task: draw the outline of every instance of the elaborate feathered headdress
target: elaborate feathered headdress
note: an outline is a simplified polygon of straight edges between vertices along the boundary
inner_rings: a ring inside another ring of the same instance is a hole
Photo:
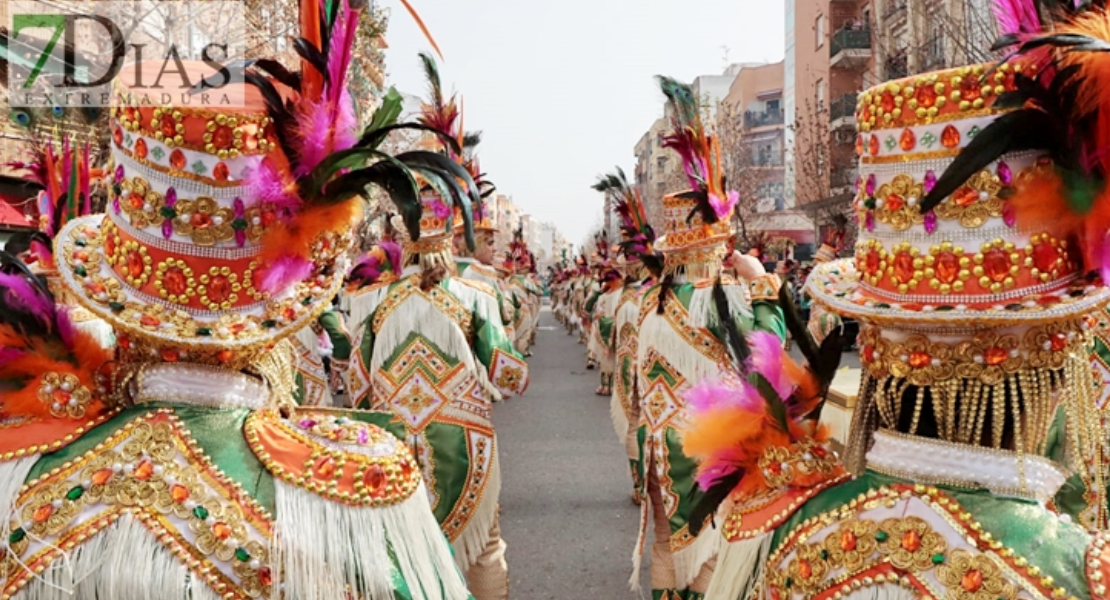
[[[655,276],[659,276],[663,268],[662,257],[654,251],[653,246],[656,238],[654,230],[648,221],[639,189],[632,187],[622,169],[618,165],[614,173],[601,176],[591,188],[606,195],[609,208],[618,215],[621,220],[622,240],[619,244],[620,252],[630,261],[641,261]]]
[[[358,206],[353,199],[366,194],[366,187],[374,183],[390,193],[414,239],[418,235],[421,210],[420,189],[414,175],[446,198],[468,201],[475,188],[468,172],[453,160],[434,152],[414,150],[391,156],[378,149],[390,132],[399,129],[421,129],[433,133],[454,156],[461,152],[458,140],[426,124],[397,124],[401,109],[401,96],[391,89],[365,130],[357,134],[353,102],[345,86],[361,10],[366,0],[334,0],[325,4],[315,0],[301,0],[301,37],[294,40],[294,47],[302,59],[302,70],[295,74],[271,59],[254,60],[244,74],[245,80],[260,89],[285,161],[270,156],[248,177],[248,184],[260,202],[271,202],[283,212],[282,222],[265,234],[263,257],[270,266],[289,273],[305,272],[302,265],[310,262],[312,245],[319,231],[336,229],[339,224],[349,220]],[[282,278],[273,278],[279,288]]]
[[[32,143],[32,159],[28,162],[11,162],[6,165],[14,169],[26,171],[28,179],[42,187],[38,195],[39,233],[30,239],[31,253],[44,269],[51,270],[56,268],[53,256],[52,240],[65,224],[75,218],[91,214],[93,210],[91,192],[92,184],[101,174],[100,170],[90,167],[90,153],[88,144],[81,147],[71,144],[68,136],[63,139],[60,150],[56,150],[51,140],[40,140]]]
[[[95,392],[102,382],[97,380],[110,365],[113,351],[103,347],[91,334],[76,327],[69,318],[67,309],[59,305],[43,280],[33,274],[12,255],[0,250],[0,398],[0,418],[33,418],[66,417],[87,422],[105,413],[108,407],[104,400]]]
[[[836,330],[818,345],[807,331],[785,285],[780,291],[780,302],[783,306],[787,325],[808,364],[804,367],[797,364],[784,349],[780,339],[775,334],[756,332],[742,336],[738,331],[729,333],[731,349],[739,363],[739,379],[701,382],[687,393],[693,418],[683,437],[683,450],[699,462],[697,484],[706,493],[691,514],[691,534],[695,532],[732,492],[746,499],[768,491],[783,491],[789,488],[808,488],[847,474],[844,468],[831,461],[813,460],[833,456],[827,445],[828,433],[824,426],[819,425],[820,414],[828,389],[840,362],[840,333]],[[825,467],[812,469],[815,463]]]
[[[672,131],[663,138],[663,146],[675,151],[680,155],[688,181],[692,190],[676,196],[682,198],[693,198],[697,200],[696,210],[700,211],[703,221],[710,224],[729,217],[740,196],[735,190],[726,191],[724,178],[721,167],[721,154],[718,137],[707,131],[702,119],[699,106],[691,87],[667,76],[656,76],[666,97]]]
[[[1033,172],[1012,182],[1006,207],[1007,221],[1022,228],[1035,228],[1077,243],[1082,255],[1084,271],[1110,271],[1110,189],[1106,186],[1110,171],[1110,16],[1103,2],[1036,2],[1032,0],[1004,0],[994,7],[1002,35],[995,48],[1017,47],[1005,61],[1013,63],[1015,90],[1000,94],[993,107],[1015,109],[994,120],[971,140],[920,203],[922,213],[933,209],[975,173],[1008,152],[1038,149],[1047,155]],[[1040,32],[1048,4],[1054,8],[1057,21],[1049,24],[1050,30]]]

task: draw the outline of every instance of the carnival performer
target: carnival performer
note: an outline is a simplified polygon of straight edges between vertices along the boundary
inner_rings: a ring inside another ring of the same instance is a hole
[[[612,347],[613,322],[623,283],[623,276],[610,259],[610,251],[606,237],[602,235],[598,237],[599,252],[593,266],[594,275],[598,284],[598,288],[585,303],[584,309],[590,323],[590,329],[587,349],[589,356],[597,361],[600,383],[595,393],[600,396],[612,397],[612,378],[614,367],[614,353]]]
[[[637,434],[640,418],[637,351],[642,296],[657,280],[663,269],[662,258],[654,251],[655,233],[648,221],[639,191],[630,185],[622,169],[617,167],[613,173],[600,178],[593,188],[607,195],[607,205],[620,219],[622,240],[618,246],[618,264],[623,276],[623,283],[614,310],[611,346],[615,362],[612,388],[611,415],[618,439],[627,451],[633,483],[632,499],[635,504],[641,504],[644,490],[641,477],[640,450]]]
[[[458,277],[483,283],[493,290],[499,306],[501,322],[509,338],[515,340],[515,307],[507,286],[507,282],[492,265],[496,254],[497,214],[486,207],[485,199],[496,189],[479,171],[476,158],[471,156],[466,158],[465,165],[479,187],[481,200],[474,205],[472,218],[476,247],[472,252],[466,243],[466,230],[458,207],[456,207],[454,243],[454,258]]]
[[[370,126],[359,133],[344,83],[360,9],[343,2],[327,15],[316,1],[302,3],[300,47],[314,49],[298,73],[261,60],[246,68],[245,83],[225,83],[222,93],[242,100],[230,106],[148,105],[130,82],[153,81],[164,66],[160,60],[125,67],[112,94],[122,103],[112,115],[112,185],[108,214],[69,219],[54,238],[55,260],[65,288],[86,309],[112,326],[118,339],[114,352],[94,344],[87,333],[74,330],[46,291],[20,272],[5,274],[0,290],[4,435],[0,435],[0,506],[5,544],[0,551],[0,590],[12,598],[198,599],[284,597],[308,600],[345,597],[443,600],[468,597],[466,586],[435,521],[418,465],[407,446],[387,431],[389,415],[318,410],[294,406],[291,336],[315,320],[343,284],[344,258],[367,186],[385,183],[398,202],[419,197],[417,188],[397,185],[398,177],[412,179],[417,157],[397,155],[374,168],[347,170],[328,158],[362,151],[373,161],[397,112],[375,114]],[[197,82],[216,73],[206,63],[184,61],[182,74]],[[197,165],[186,175],[177,168],[185,151]],[[456,178],[444,176],[436,185],[455,186]]]
[[[855,258],[821,264],[810,275],[808,287],[816,302],[860,322],[864,375],[844,464],[858,477],[849,481],[818,428],[811,389],[799,380],[773,382],[791,420],[765,436],[728,431],[716,424],[753,420],[736,412],[750,392],[707,394],[706,411],[686,439],[716,497],[732,496],[722,527],[726,540],[709,599],[823,597],[837,592],[848,598],[1019,597],[1100,598],[1110,569],[1110,552],[1105,541],[1105,472],[1104,439],[1085,355],[1090,315],[1110,301],[1110,293],[1096,274],[1105,267],[1105,166],[1085,159],[1106,146],[1097,133],[1076,126],[1093,118],[1103,100],[1077,101],[1105,72],[1104,55],[1086,53],[1105,44],[1110,22],[1102,10],[1080,9],[1049,32],[1038,34],[1042,16],[1036,11],[1000,23],[1002,33],[1026,42],[1005,62],[930,73],[880,85],[862,94],[856,120],[866,141],[892,132],[935,125],[960,154],[939,164],[927,145],[879,146],[874,159],[860,161],[864,182],[853,206],[861,224]],[[983,90],[985,77],[998,86],[980,105],[954,102],[890,120],[881,118],[885,97],[919,89]],[[785,412],[772,400],[758,420],[766,425]],[[919,201],[892,205],[888,199],[903,193]],[[807,352],[817,373],[825,370],[823,358]]]
[[[469,185],[464,194],[445,186],[427,187],[421,201],[398,206],[409,234],[402,242],[404,268],[398,281],[360,289],[351,296],[351,321],[357,329],[350,378],[351,393],[357,405],[392,412],[406,430],[406,438],[416,452],[432,494],[435,514],[476,597],[482,600],[505,598],[509,589],[499,522],[500,466],[491,415],[491,401],[505,394],[522,395],[528,383],[526,363],[515,351],[501,324],[499,307],[493,290],[485,284],[453,276],[456,268],[453,256],[453,203],[458,201],[467,239],[473,246],[472,203],[479,200],[477,189],[460,163],[458,144],[447,144],[447,154],[421,153],[434,172],[451,173]],[[440,87],[438,69],[432,57],[421,55],[431,92],[422,117],[447,139],[458,139],[456,97],[444,98]]]
[[[664,256],[665,265],[662,282],[648,291],[642,300],[637,353],[639,375],[641,460],[646,490],[639,546],[634,558],[637,570],[645,541],[647,520],[654,523],[655,539],[652,549],[652,590],[655,599],[700,597],[707,587],[721,539],[713,532],[691,535],[691,512],[701,495],[694,487],[694,463],[682,453],[679,434],[688,416],[684,394],[695,381],[732,369],[727,344],[741,344],[735,338],[755,325],[752,308],[745,299],[745,287],[721,274],[737,192],[723,189],[717,138],[703,126],[691,88],[668,77],[659,77],[672,119],[672,131],[664,137],[664,144],[681,154],[692,190],[663,197],[663,235],[654,246]],[[778,332],[782,323],[763,322],[760,326]]]
[[[844,323],[838,314],[828,311],[823,305],[811,303],[807,328],[811,336],[819,343],[833,330],[841,328]],[[838,215],[833,221],[821,246],[814,256],[814,265],[819,265],[836,259],[846,234],[847,220],[844,216]]]
[[[27,180],[38,187],[36,205],[39,215],[39,229],[28,234],[15,233],[4,246],[26,248],[23,259],[33,273],[45,279],[48,287],[57,302],[68,307],[69,318],[77,328],[90,333],[102,347],[111,348],[115,343],[112,327],[79,305],[62,285],[54,255],[53,242],[60,229],[72,219],[93,214],[94,196],[103,192],[103,170],[93,164],[90,149],[72,144],[68,137],[63,137],[60,150],[49,138],[28,144],[32,160],[25,162],[11,162],[6,165],[14,170],[27,172]]]

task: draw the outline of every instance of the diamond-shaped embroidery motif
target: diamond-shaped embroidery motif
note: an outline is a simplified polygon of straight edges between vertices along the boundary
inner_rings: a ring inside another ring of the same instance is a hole
[[[153,157],[157,160],[161,160],[165,154],[164,150],[160,146],[155,146],[150,152]]]
[[[191,165],[191,169],[198,175],[201,175],[207,172],[208,167],[199,159]]]
[[[927,148],[931,148],[937,143],[938,139],[932,132],[927,132],[922,135],[921,139],[919,140],[921,145]]]
[[[406,381],[404,386],[398,390],[389,403],[410,429],[416,431],[423,429],[447,403],[438,390],[423,377],[418,375]]]
[[[887,150],[890,151],[894,149],[897,145],[897,141],[893,135],[890,135],[884,140],[884,144]]]
[[[966,134],[967,138],[972,138],[976,136],[981,130],[979,126],[975,125],[976,126],[971,127]]]

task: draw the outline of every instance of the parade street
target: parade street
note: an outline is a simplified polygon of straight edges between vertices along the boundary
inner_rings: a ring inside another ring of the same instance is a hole
[[[611,426],[609,398],[595,395],[599,372],[585,369],[585,350],[553,318],[548,305],[544,306],[530,364],[531,383],[526,395],[494,406],[494,423],[498,432],[504,484],[501,494],[502,533],[507,545],[511,597],[533,600],[560,599],[583,596],[615,600],[639,598],[627,585],[632,566],[630,553],[635,544],[639,510],[630,500],[631,484],[626,458]],[[647,575],[649,560],[645,557],[642,582],[644,598],[651,594]]]

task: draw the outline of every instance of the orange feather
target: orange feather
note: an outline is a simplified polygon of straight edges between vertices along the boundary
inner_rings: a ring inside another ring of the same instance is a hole
[[[293,223],[283,223],[268,230],[263,236],[261,254],[262,263],[270,263],[284,256],[296,256],[311,260],[312,248],[319,235],[325,232],[345,234],[353,223],[361,214],[362,202],[358,196],[348,200],[324,206],[318,206],[310,208],[304,212]]]
[[[1071,211],[1063,194],[1062,184],[1058,177],[1049,168],[1037,172],[1028,178],[1021,178],[1017,181],[1014,194],[1008,201],[1013,209],[1019,229],[1046,231],[1056,237],[1065,238],[1078,231],[1082,224],[1082,217]]]
[[[1079,114],[1097,114],[1097,125],[1091,141],[1093,148],[1100,149],[1110,148],[1110,54],[1103,52],[1065,52],[1059,53],[1059,60],[1062,67],[1078,65],[1081,71],[1077,75],[1080,82],[1076,97],[1076,109]],[[1052,35],[1072,34],[1090,37],[1110,43],[1110,15],[1105,8],[1092,8],[1082,12],[1075,18],[1055,28]],[[1099,158],[1103,171],[1110,171],[1110,152]]]

